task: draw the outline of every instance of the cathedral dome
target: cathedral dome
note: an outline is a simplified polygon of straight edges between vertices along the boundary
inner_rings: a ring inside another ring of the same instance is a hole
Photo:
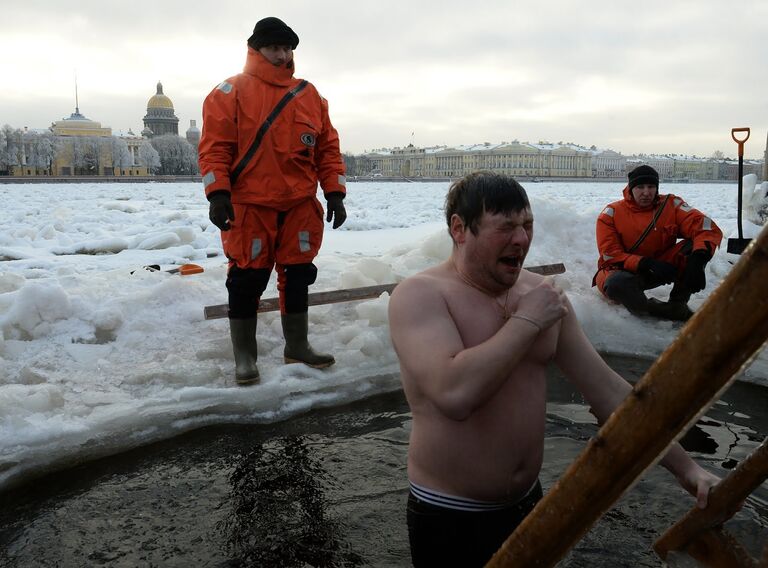
[[[174,109],[173,103],[170,98],[163,94],[163,90],[162,83],[158,81],[157,86],[157,93],[151,97],[148,101],[147,105],[147,109]]]
[[[175,116],[173,104],[170,98],[164,95],[162,83],[158,81],[156,94],[149,99],[147,105],[147,113],[144,117],[144,129],[141,136],[149,137],[162,136],[168,134],[178,135],[178,125],[179,119]]]

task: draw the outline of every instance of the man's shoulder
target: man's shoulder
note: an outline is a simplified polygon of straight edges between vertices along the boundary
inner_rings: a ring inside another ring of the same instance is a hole
[[[515,286],[519,288],[518,284],[529,285],[536,286],[546,278],[546,276],[541,274],[535,273],[523,268],[518,279],[518,281]]]
[[[600,211],[600,215],[606,215],[613,216],[616,210],[622,210],[626,208],[628,203],[623,199],[613,201],[604,206]]]
[[[669,203],[673,204],[675,208],[676,207],[681,207],[685,210],[690,210],[691,208],[684,198],[679,196],[675,194],[670,193],[665,195],[660,195],[660,199],[667,199]]]
[[[441,266],[436,266],[407,277],[396,286],[393,292],[393,298],[396,296],[432,294],[441,288],[447,279]]]
[[[296,86],[302,81],[306,81],[307,83],[303,89],[301,95],[305,97],[308,96],[312,98],[315,104],[327,105],[327,101],[320,93],[315,85],[311,82],[305,79],[296,78]]]
[[[243,74],[241,73],[225,79],[216,85],[210,92],[209,96],[226,95],[232,94],[237,88],[242,80]]]

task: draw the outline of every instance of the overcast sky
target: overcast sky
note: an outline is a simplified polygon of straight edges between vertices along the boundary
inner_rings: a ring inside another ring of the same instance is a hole
[[[332,120],[340,133],[343,151],[356,153],[380,147],[446,145],[509,141],[560,141],[615,149],[623,153],[679,153],[710,156],[716,149],[735,157],[737,144],[730,138],[731,127],[751,126],[752,134],[746,145],[746,157],[763,157],[768,124],[768,0],[653,0],[645,2],[593,0],[389,1],[316,0],[275,3],[248,1],[143,0],[121,1],[3,0],[0,40],[0,124],[41,129],[73,112],[75,104],[74,78],[77,73],[80,112],[114,130],[141,132],[146,106],[159,79],[174,104],[182,135],[193,118],[201,124],[201,101],[216,84],[243,69],[247,40],[257,19],[278,16],[297,31],[296,76],[311,80],[329,101]]]

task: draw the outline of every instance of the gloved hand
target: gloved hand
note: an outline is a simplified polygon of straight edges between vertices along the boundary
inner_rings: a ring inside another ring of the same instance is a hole
[[[704,289],[706,285],[706,281],[704,269],[711,257],[707,250],[700,249],[692,252],[688,257],[683,277],[683,281],[686,287],[692,292],[698,292]]]
[[[674,282],[677,275],[677,267],[673,264],[648,257],[644,257],[638,265],[638,273],[644,274],[652,277],[658,281],[665,284]]]
[[[333,219],[333,229],[336,229],[342,225],[345,221],[347,216],[345,208],[343,204],[344,194],[340,192],[333,192],[326,195],[327,203],[327,212],[326,221],[329,222]]]
[[[209,208],[209,220],[222,231],[227,231],[231,228],[229,223],[235,219],[229,191],[218,191],[209,195],[208,198],[210,203]]]

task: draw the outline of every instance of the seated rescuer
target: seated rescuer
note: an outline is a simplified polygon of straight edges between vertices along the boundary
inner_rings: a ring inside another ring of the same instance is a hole
[[[583,395],[602,424],[632,388],[608,366],[586,338],[563,291],[552,280],[522,269],[533,235],[534,217],[525,191],[512,177],[477,171],[452,184],[446,199],[446,220],[454,246],[449,260],[404,280],[394,289],[389,306],[390,334],[400,362],[402,383],[413,417],[408,456],[409,495],[407,518],[413,566],[483,566],[540,499],[543,491],[537,477],[542,466],[546,404],[546,366],[552,359]],[[661,462],[704,507],[709,488],[719,480],[696,464],[678,445],[674,445]]]
[[[243,385],[258,382],[256,329],[259,300],[268,283],[272,269],[276,264],[282,325],[285,341],[285,362],[302,362],[317,369],[335,363],[332,355],[315,352],[308,342],[308,288],[316,279],[317,270],[313,262],[321,246],[323,230],[323,209],[316,196],[318,181],[327,201],[327,222],[333,220],[334,230],[342,225],[346,217],[343,201],[346,192],[343,161],[340,152],[338,135],[329,118],[327,102],[312,84],[294,78],[293,51],[300,40],[294,31],[279,19],[271,17],[258,21],[249,40],[244,72],[222,82],[206,98],[203,107],[203,129],[199,147],[199,159],[206,195],[210,203],[209,218],[222,232],[223,249],[229,260],[227,281],[230,329],[236,366],[236,382]],[[256,133],[268,127],[262,138]],[[290,91],[296,95],[285,99]]]
[[[596,235],[599,254],[598,269],[593,282],[606,297],[623,305],[634,314],[681,321],[687,320],[693,313],[687,304],[692,293],[703,290],[706,284],[704,269],[722,240],[722,232],[712,220],[701,212],[692,208],[681,198],[671,194],[663,195],[658,194],[659,174],[649,165],[642,165],[629,172],[623,199],[612,203],[605,207],[597,219]],[[647,298],[643,291],[674,282],[668,302]]]

